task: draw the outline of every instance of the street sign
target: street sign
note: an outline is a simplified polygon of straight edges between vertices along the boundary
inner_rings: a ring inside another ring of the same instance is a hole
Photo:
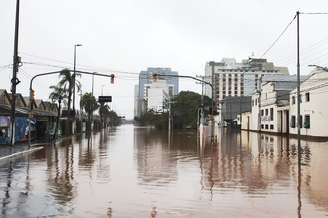
[[[98,102],[101,103],[112,102],[112,96],[98,96]]]

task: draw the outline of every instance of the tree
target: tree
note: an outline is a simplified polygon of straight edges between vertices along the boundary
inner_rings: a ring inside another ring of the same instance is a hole
[[[57,103],[60,98],[62,99],[65,106],[67,106],[68,90],[64,88],[62,88],[58,86],[52,86],[48,87],[53,90],[52,91],[49,96],[49,98],[52,102],[53,103]]]
[[[197,119],[198,115],[197,114],[198,110],[201,106],[201,95],[197,93],[188,91],[182,91],[173,99],[172,110],[172,112],[174,116],[173,123],[174,121],[174,127],[177,128],[196,128],[197,126]],[[207,107],[206,113],[209,113],[211,105],[211,101],[212,102],[210,98],[206,96],[204,96],[204,106],[205,110]]]
[[[58,83],[58,87],[63,88],[63,89],[68,91],[68,110],[72,109],[71,108],[72,95],[74,90],[74,74],[68,69],[64,69],[60,72],[59,77],[61,78],[59,82]],[[81,88],[81,84],[80,81],[75,78],[75,86],[77,87],[77,91],[79,92]],[[76,77],[81,77],[81,74],[77,73],[76,72]]]
[[[82,95],[80,102],[81,108],[82,109],[87,113],[88,117],[88,122],[90,126],[91,120],[91,116],[95,110],[97,110],[99,108],[99,104],[97,103],[96,98],[91,94],[93,93],[84,93],[86,94]]]
[[[152,110],[150,110],[142,114],[142,115],[138,121],[143,125],[149,125],[153,126],[158,129],[167,129],[168,127],[168,113],[156,113]]]
[[[103,120],[109,119],[110,125],[115,126],[117,126],[121,124],[121,119],[117,114],[116,112],[111,110],[109,106],[106,104],[102,104],[104,105],[100,105],[99,110],[99,114]]]

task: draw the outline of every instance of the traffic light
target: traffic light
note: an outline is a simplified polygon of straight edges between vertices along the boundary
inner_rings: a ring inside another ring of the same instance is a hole
[[[111,84],[114,84],[114,80],[115,76],[114,74],[111,74]]]
[[[156,74],[152,74],[152,77],[154,81],[157,81],[158,79],[158,74],[154,73]]]

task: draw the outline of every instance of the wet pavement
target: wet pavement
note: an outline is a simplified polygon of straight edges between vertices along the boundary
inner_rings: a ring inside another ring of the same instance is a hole
[[[219,132],[217,145],[197,143],[199,140],[195,131],[176,131],[170,139],[166,132],[125,125],[106,132],[94,134],[90,137],[83,136],[66,139],[58,145],[46,147],[31,154],[0,162],[0,183],[1,217],[328,217],[328,172],[326,168],[328,164],[328,142],[316,142],[302,141],[301,160],[301,173],[299,170],[296,140],[271,135],[223,130]]]

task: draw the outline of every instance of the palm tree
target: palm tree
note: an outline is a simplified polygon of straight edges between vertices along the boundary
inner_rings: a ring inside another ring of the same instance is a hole
[[[99,113],[101,120],[102,125],[104,126],[105,123],[104,122],[106,118],[107,118],[110,111],[110,109],[109,105],[101,103],[99,109]]]
[[[99,104],[97,103],[96,98],[91,94],[93,93],[86,93],[84,94],[83,94],[80,101],[81,109],[82,109],[87,113],[88,117],[88,127],[90,131],[90,126],[89,126],[91,122],[91,116],[95,110],[97,110],[99,108]]]
[[[59,76],[61,79],[58,84],[58,86],[68,91],[68,109],[70,112],[71,106],[72,96],[74,89],[74,76],[69,69],[64,69],[60,72]],[[81,83],[76,78],[75,80],[75,85],[77,88],[78,93],[81,89]],[[79,77],[81,77],[81,74],[77,73],[75,75]]]
[[[64,88],[62,88],[58,86],[52,86],[48,87],[53,90],[52,91],[49,96],[49,98],[52,102],[53,103],[57,103],[60,98],[62,99],[65,106],[67,106],[68,90]]]

